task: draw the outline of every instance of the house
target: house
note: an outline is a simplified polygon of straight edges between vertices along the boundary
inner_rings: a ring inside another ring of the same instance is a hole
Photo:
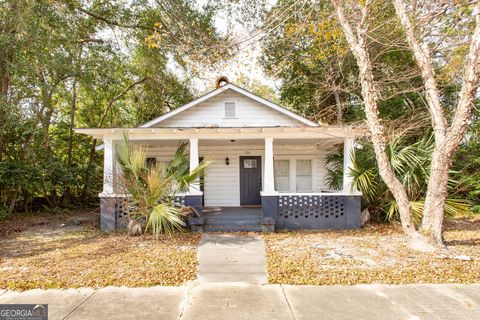
[[[210,158],[212,162],[205,175],[202,186],[197,182],[191,185],[189,192],[178,196],[179,201],[201,210],[205,208],[221,208],[207,222],[229,221],[227,225],[217,226],[240,231],[239,225],[248,225],[248,217],[253,215],[254,227],[269,226],[277,229],[320,228],[360,228],[360,210],[361,194],[351,189],[352,180],[346,169],[344,174],[342,190],[328,190],[326,182],[327,170],[324,157],[338,146],[344,144],[344,169],[351,166],[350,156],[356,136],[365,135],[365,130],[346,126],[328,126],[320,125],[256,95],[231,83],[226,83],[212,91],[176,109],[135,128],[102,128],[76,129],[77,133],[86,134],[104,141],[104,173],[103,192],[99,194],[101,207],[101,228],[107,230],[120,227],[128,209],[128,197],[116,192],[114,183],[117,172],[114,144],[127,132],[131,141],[149,146],[149,157],[159,162],[168,162],[172,157],[180,141],[189,141],[190,168],[197,167],[201,158]]]

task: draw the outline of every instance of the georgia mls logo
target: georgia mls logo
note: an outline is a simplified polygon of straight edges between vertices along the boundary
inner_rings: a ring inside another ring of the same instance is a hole
[[[0,320],[48,320],[48,304],[0,304]]]

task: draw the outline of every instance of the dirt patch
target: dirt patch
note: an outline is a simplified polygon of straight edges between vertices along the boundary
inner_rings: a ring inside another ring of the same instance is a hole
[[[0,221],[0,238],[3,237],[24,232],[34,232],[46,234],[51,233],[58,234],[78,230],[84,230],[87,228],[95,230],[99,225],[99,211],[94,209],[95,210],[60,210],[48,212],[34,213],[26,213],[14,215],[9,219],[4,221]]]
[[[333,284],[385,283],[390,284],[421,283],[472,283],[480,281],[480,220],[462,220],[448,225],[445,234],[445,238],[449,247],[450,254],[423,254],[409,249],[399,226],[385,225],[372,225],[360,230],[348,231],[332,231],[304,233],[300,232],[292,232],[272,234],[265,234],[269,279],[270,283],[293,284],[312,284],[316,285]]]
[[[8,225],[1,228],[4,232],[0,239],[0,288],[16,289],[21,290],[35,288],[55,288],[125,286],[132,287],[162,285],[178,285],[195,278],[197,265],[196,250],[200,238],[199,234],[177,233],[170,236],[164,236],[157,240],[150,236],[130,237],[123,233],[104,233],[99,231],[96,226],[95,212],[77,212],[76,214],[54,215],[45,214],[40,216],[20,218],[15,221],[7,221]]]

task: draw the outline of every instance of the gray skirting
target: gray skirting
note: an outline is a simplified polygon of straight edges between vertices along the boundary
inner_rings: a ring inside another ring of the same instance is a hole
[[[360,228],[361,224],[361,196],[351,195],[290,195],[268,196],[262,197],[263,217],[274,217],[276,221],[276,230],[287,229],[349,229]]]
[[[124,196],[108,196],[104,197],[100,196],[100,224],[101,230],[106,231],[111,231],[117,229],[123,229],[127,227],[129,220],[129,212],[131,209],[131,205],[128,197]],[[181,205],[188,205],[188,196],[175,196],[174,201]]]
[[[361,196],[357,195],[313,195],[303,194],[301,195],[292,195],[262,196],[262,216],[265,221],[274,222],[270,224],[269,230],[271,230],[274,224],[276,230],[289,229],[353,229],[361,227]],[[129,220],[128,215],[131,206],[127,197],[117,196],[111,196],[107,197],[100,197],[100,207],[101,211],[100,220],[101,229],[105,231],[126,228]],[[196,195],[190,196],[181,196],[175,197],[175,201],[181,205],[192,206],[200,212],[202,211],[202,196]]]

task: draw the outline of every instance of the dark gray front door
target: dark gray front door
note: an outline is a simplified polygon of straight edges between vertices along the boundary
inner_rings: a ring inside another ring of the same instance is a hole
[[[261,176],[261,156],[240,156],[240,205],[261,205],[261,200],[260,193],[262,185]]]

